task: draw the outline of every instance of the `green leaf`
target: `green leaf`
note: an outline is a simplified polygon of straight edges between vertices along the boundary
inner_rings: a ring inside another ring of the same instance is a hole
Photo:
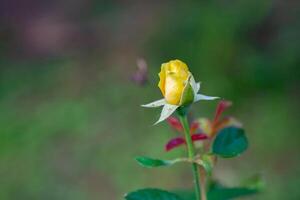
[[[228,127],[221,130],[217,135],[213,143],[213,148],[212,146],[213,153],[225,158],[228,158],[236,156],[240,154],[246,150],[248,146],[248,141],[246,137],[243,129],[236,127],[231,126],[233,127]]]
[[[141,189],[130,193],[125,195],[125,199],[128,200],[182,200],[180,197],[175,194],[164,190],[151,188],[147,188],[145,189]]]
[[[195,200],[196,198],[194,191],[190,190],[175,190],[177,191],[172,191],[179,196],[182,200]]]
[[[153,158],[145,157],[137,157],[134,159],[136,159],[138,163],[144,167],[152,168],[155,167],[168,166],[173,164],[175,162],[168,160],[152,159]]]
[[[255,188],[246,186],[230,187],[226,187],[215,181],[214,181],[210,183],[208,195],[208,200],[226,200],[238,198],[256,194],[262,190]]]
[[[165,160],[155,159],[147,157],[140,156],[135,158],[139,164],[143,166],[144,167],[152,168],[154,167],[169,166],[174,164],[177,163],[182,162],[189,163],[193,162],[189,159],[187,158],[178,158],[171,160]]]
[[[254,189],[245,188],[241,187],[237,187],[235,188],[219,188],[212,190],[208,193],[208,200],[226,200],[243,197],[251,195],[256,194],[258,191]]]
[[[207,199],[210,200],[227,200],[239,198],[244,197],[251,195],[257,194],[260,191],[258,190],[245,187],[237,187],[227,188],[219,185],[217,186],[211,187],[209,191],[208,190]],[[183,200],[195,200],[195,195],[193,191],[176,191],[175,193]]]

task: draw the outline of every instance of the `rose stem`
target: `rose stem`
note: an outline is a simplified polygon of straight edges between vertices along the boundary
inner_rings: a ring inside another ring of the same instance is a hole
[[[189,125],[186,113],[184,114],[179,114],[179,117],[181,122],[184,129],[185,137],[187,145],[188,152],[188,156],[190,159],[194,159],[195,155],[194,147],[192,142]],[[194,186],[195,190],[196,200],[201,200],[200,198],[200,194],[202,196],[202,200],[207,200],[206,199],[205,186],[203,186],[201,187],[202,191],[202,195],[200,192],[200,188],[199,175],[198,167],[196,163],[194,163],[193,162],[192,167],[194,178]],[[204,176],[203,178],[205,178]]]

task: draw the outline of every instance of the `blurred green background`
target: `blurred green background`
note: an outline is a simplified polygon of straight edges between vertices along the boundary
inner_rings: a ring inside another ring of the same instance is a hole
[[[161,97],[157,82],[161,63],[177,58],[186,62],[197,80],[202,82],[202,93],[234,101],[234,105],[226,114],[235,116],[243,122],[250,141],[250,149],[238,159],[221,160],[218,164],[215,175],[217,179],[230,186],[237,185],[242,180],[258,172],[264,176],[267,188],[263,193],[249,199],[274,200],[280,199],[293,200],[300,199],[299,119],[300,81],[300,2],[291,0],[221,0],[183,1],[175,0],[153,1],[129,1],[123,0],[107,1],[79,0],[69,1],[5,0],[0,3],[0,199],[7,200],[23,199],[108,200],[122,199],[123,194],[141,187],[160,187],[165,189],[188,188],[192,187],[190,168],[185,165],[177,165],[171,168],[149,170],[141,167],[132,159],[139,154],[160,158],[172,158],[185,155],[182,147],[168,153],[164,152],[164,144],[172,137],[177,135],[165,122],[151,127],[159,115],[160,109],[145,109],[138,106]],[[193,116],[212,117],[217,102],[201,102],[193,106]],[[148,71],[137,67],[137,59],[143,67],[143,60],[148,64]]]

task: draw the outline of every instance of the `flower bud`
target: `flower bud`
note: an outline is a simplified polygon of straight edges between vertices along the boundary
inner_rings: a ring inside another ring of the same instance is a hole
[[[172,60],[170,61],[162,64],[161,69],[159,76],[160,80],[158,86],[160,89],[167,103],[173,105],[186,105],[192,103],[194,99],[194,93],[192,88],[189,82],[189,79],[191,75],[187,66],[185,63],[179,60]]]

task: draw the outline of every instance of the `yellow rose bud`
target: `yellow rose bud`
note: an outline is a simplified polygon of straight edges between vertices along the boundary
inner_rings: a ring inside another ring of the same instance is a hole
[[[180,114],[185,115],[186,109],[189,105],[195,102],[202,100],[213,100],[219,98],[200,94],[198,93],[200,89],[200,82],[196,82],[193,76],[185,63],[179,60],[173,60],[162,64],[160,73],[158,74],[160,79],[158,85],[164,97],[163,99],[160,99],[147,104],[141,105],[144,107],[148,107],[150,108],[163,106],[159,120],[154,124],[156,124],[168,118],[173,113],[177,110]]]
[[[161,65],[161,70],[159,74],[160,81],[159,82],[158,86],[160,89],[167,103],[174,105],[179,105],[185,86],[187,83],[190,73],[188,68],[186,64],[183,62],[179,60],[172,60],[170,61]]]

